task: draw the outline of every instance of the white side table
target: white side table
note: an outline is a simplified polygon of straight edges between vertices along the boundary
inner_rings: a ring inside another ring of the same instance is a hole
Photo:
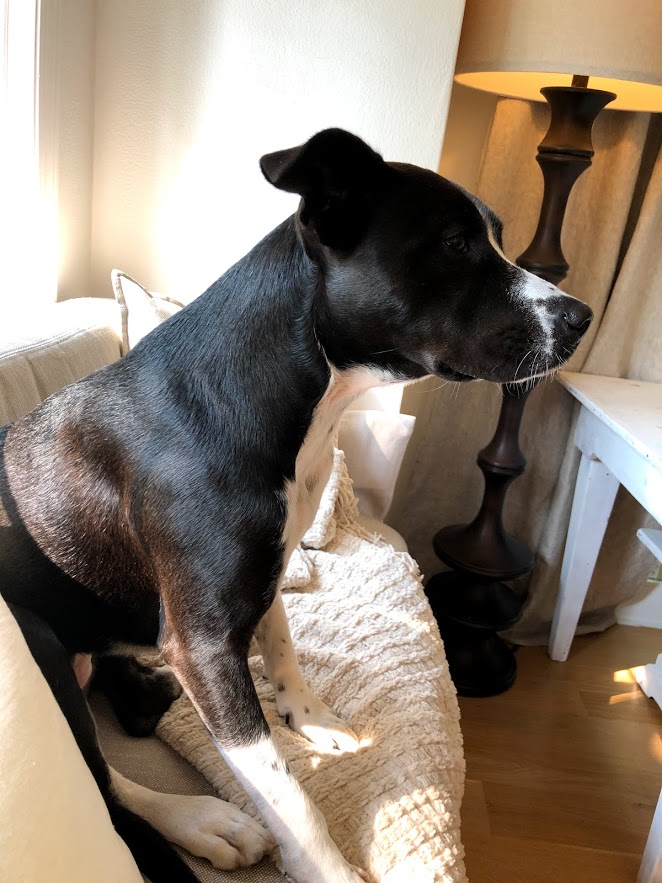
[[[590,582],[619,484],[623,485],[658,522],[662,524],[662,384],[649,383],[574,373],[560,373],[560,381],[582,405],[575,432],[574,443],[582,452],[562,566],[559,595],[553,621],[549,650],[551,658],[557,661],[566,661]]]
[[[662,879],[662,791],[656,809],[636,881],[636,883],[661,883]]]
[[[661,791],[644,852],[636,883],[661,883],[662,879],[662,791]],[[653,698],[662,709],[662,652],[657,658],[656,662],[642,667],[637,673],[637,680],[642,690],[648,698]],[[638,530],[637,536],[653,553],[662,564],[662,530]]]
[[[662,385],[565,372],[560,375],[560,381],[582,405],[573,442],[582,452],[562,566],[560,591],[553,621],[549,650],[552,659],[563,662],[567,659],[619,484],[623,485],[658,522],[662,523]],[[653,820],[636,883],[662,883],[662,793]],[[656,664],[645,667],[642,686],[647,695],[659,701],[661,655]],[[662,561],[662,533],[658,531],[639,531],[638,538]]]

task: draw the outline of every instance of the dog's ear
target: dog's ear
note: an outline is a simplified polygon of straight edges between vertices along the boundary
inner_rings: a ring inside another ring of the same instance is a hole
[[[305,227],[313,227],[322,243],[331,248],[350,251],[360,239],[379,190],[379,184],[388,169],[381,156],[358,137],[340,129],[327,129],[315,135],[303,145],[265,155],[260,161],[261,170],[268,181],[276,188],[301,195],[303,199],[299,214],[300,220]]]

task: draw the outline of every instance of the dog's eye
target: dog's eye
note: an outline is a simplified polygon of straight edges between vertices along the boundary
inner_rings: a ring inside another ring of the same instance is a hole
[[[445,240],[445,244],[451,249],[456,252],[461,253],[467,251],[468,247],[466,239],[461,235],[457,235]]]

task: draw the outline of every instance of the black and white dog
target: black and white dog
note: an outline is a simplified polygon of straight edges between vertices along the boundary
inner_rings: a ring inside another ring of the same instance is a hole
[[[590,308],[509,262],[501,251],[501,223],[482,203],[439,175],[410,165],[388,163],[356,136],[334,129],[318,133],[304,145],[262,157],[261,168],[271,185],[302,196],[299,209],[191,305],[152,332],[124,358],[50,397],[35,411],[1,432],[0,588],[21,619],[37,622],[33,647],[50,646],[64,668],[75,654],[114,654],[129,645],[156,643],[198,710],[220,752],[253,799],[280,848],[285,870],[299,883],[356,883],[363,874],[345,861],[329,837],[325,823],[279,755],[263,716],[247,663],[248,644],[256,635],[281,713],[296,731],[330,749],[355,750],[355,734],[312,694],[300,673],[279,592],[279,582],[288,558],[312,520],[331,467],[334,430],[345,406],[365,388],[433,375],[452,380],[518,381],[550,372],[572,353],[591,322]],[[191,805],[174,808],[107,769],[92,735],[86,749],[108,802],[136,812],[168,836],[196,849],[195,823],[184,821]],[[212,800],[216,839],[229,849],[226,867],[256,860],[270,848],[270,836],[254,822],[225,814],[222,802]],[[142,857],[143,869],[157,880],[160,871]],[[180,867],[177,878],[171,865],[166,880],[190,879]],[[175,815],[187,830],[172,833]]]

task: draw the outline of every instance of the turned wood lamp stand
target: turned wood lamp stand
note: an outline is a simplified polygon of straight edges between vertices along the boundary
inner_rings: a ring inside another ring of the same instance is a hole
[[[517,667],[513,649],[497,634],[515,624],[520,619],[524,599],[505,583],[527,574],[533,567],[534,558],[526,544],[507,533],[501,517],[509,485],[525,471],[526,461],[519,446],[519,429],[529,392],[518,386],[504,385],[502,406],[494,438],[476,457],[486,484],[480,509],[471,524],[446,526],[436,533],[433,543],[436,554],[452,570],[432,576],[425,590],[444,639],[451,675],[460,696],[488,696],[502,693],[514,683]],[[561,248],[561,231],[568,198],[575,181],[590,164],[593,153],[591,130],[598,113],[617,96],[611,92],[587,88],[588,77],[574,76],[571,87],[555,86],[541,89],[552,111],[549,129],[538,149],[537,160],[544,176],[544,193],[538,226],[532,242],[517,260],[518,265],[556,285],[567,275],[568,267]]]

